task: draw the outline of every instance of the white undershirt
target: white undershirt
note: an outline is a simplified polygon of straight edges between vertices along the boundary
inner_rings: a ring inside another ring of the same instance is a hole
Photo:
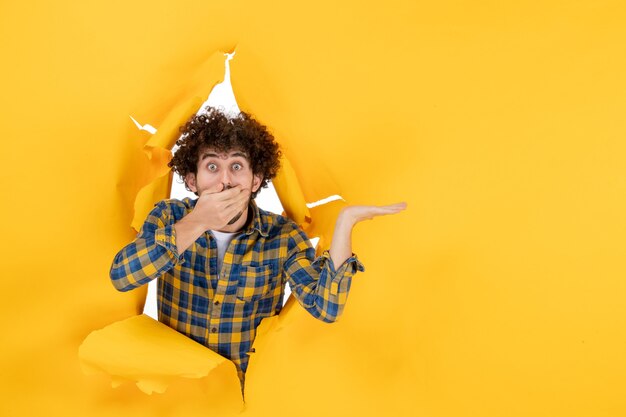
[[[220,274],[223,263],[223,259],[226,251],[230,243],[240,232],[234,232],[230,233],[211,230],[211,234],[212,233],[216,240],[218,251],[218,257],[217,261],[218,265],[218,274]]]

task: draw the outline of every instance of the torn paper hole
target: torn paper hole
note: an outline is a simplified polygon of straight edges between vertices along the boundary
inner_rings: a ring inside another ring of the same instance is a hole
[[[234,57],[236,52],[223,54],[226,56],[225,63],[225,73],[223,82],[216,84],[198,112],[201,113],[206,106],[210,106],[218,108],[225,112],[232,114],[238,114],[240,111],[231,84],[229,61]],[[267,188],[262,189],[258,194],[255,200],[258,206],[262,209],[278,214],[284,213],[284,209],[273,185],[270,180]],[[143,314],[158,320],[157,299],[157,279],[148,284],[148,290],[144,307]],[[195,194],[185,188],[184,181],[178,174],[174,174],[172,185],[170,192],[170,198],[176,199],[191,198],[196,198]],[[283,306],[288,299],[291,292],[290,288],[286,285],[283,300]],[[310,241],[315,248],[319,239],[315,238]],[[177,146],[173,146],[172,153],[177,150]]]

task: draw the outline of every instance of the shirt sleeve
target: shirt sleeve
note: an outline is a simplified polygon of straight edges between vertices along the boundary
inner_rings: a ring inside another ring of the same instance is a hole
[[[178,254],[176,244],[176,236],[171,214],[171,209],[165,200],[157,203],[146,219],[136,238],[130,243],[118,252],[113,261],[110,271],[110,278],[115,288],[120,291],[128,291],[143,285],[160,276],[182,261],[182,257]]]
[[[302,230],[294,224],[288,240],[288,258],[284,266],[285,273],[292,292],[298,301],[312,316],[325,322],[335,322],[342,313],[348,296],[353,275],[358,271],[364,271],[364,267],[354,254],[336,269],[328,251],[324,251],[322,255],[315,259],[315,250]]]

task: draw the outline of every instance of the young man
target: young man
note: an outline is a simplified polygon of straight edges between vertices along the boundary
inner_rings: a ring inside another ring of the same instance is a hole
[[[242,385],[256,329],[263,318],[278,314],[281,310],[285,283],[289,284],[296,299],[311,315],[326,322],[334,322],[342,313],[353,275],[363,267],[351,250],[351,230],[357,222],[379,215],[396,213],[405,208],[404,204],[380,207],[370,206],[347,206],[338,217],[330,249],[316,259],[314,250],[304,232],[291,220],[259,209],[253,200],[257,193],[278,172],[280,151],[273,137],[266,128],[245,112],[231,118],[209,106],[206,113],[192,117],[181,130],[183,134],[177,144],[179,148],[168,166],[183,177],[187,188],[198,195],[198,199],[164,200],[155,205],[135,239],[117,254],[111,267],[110,276],[115,288],[121,291],[132,290],[158,277],[158,320],[235,362]]]

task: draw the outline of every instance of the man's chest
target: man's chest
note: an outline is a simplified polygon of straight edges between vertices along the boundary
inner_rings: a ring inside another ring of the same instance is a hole
[[[206,296],[211,299],[219,296],[242,302],[252,302],[270,296],[278,289],[282,292],[283,282],[283,265],[287,256],[286,243],[280,237],[264,239],[247,236],[239,236],[231,241],[223,254],[223,258],[218,263],[218,251],[216,241],[207,234],[196,241],[193,246],[182,255],[184,260],[173,272],[173,279],[180,281],[180,285],[188,285],[190,290],[199,293],[206,292]]]

